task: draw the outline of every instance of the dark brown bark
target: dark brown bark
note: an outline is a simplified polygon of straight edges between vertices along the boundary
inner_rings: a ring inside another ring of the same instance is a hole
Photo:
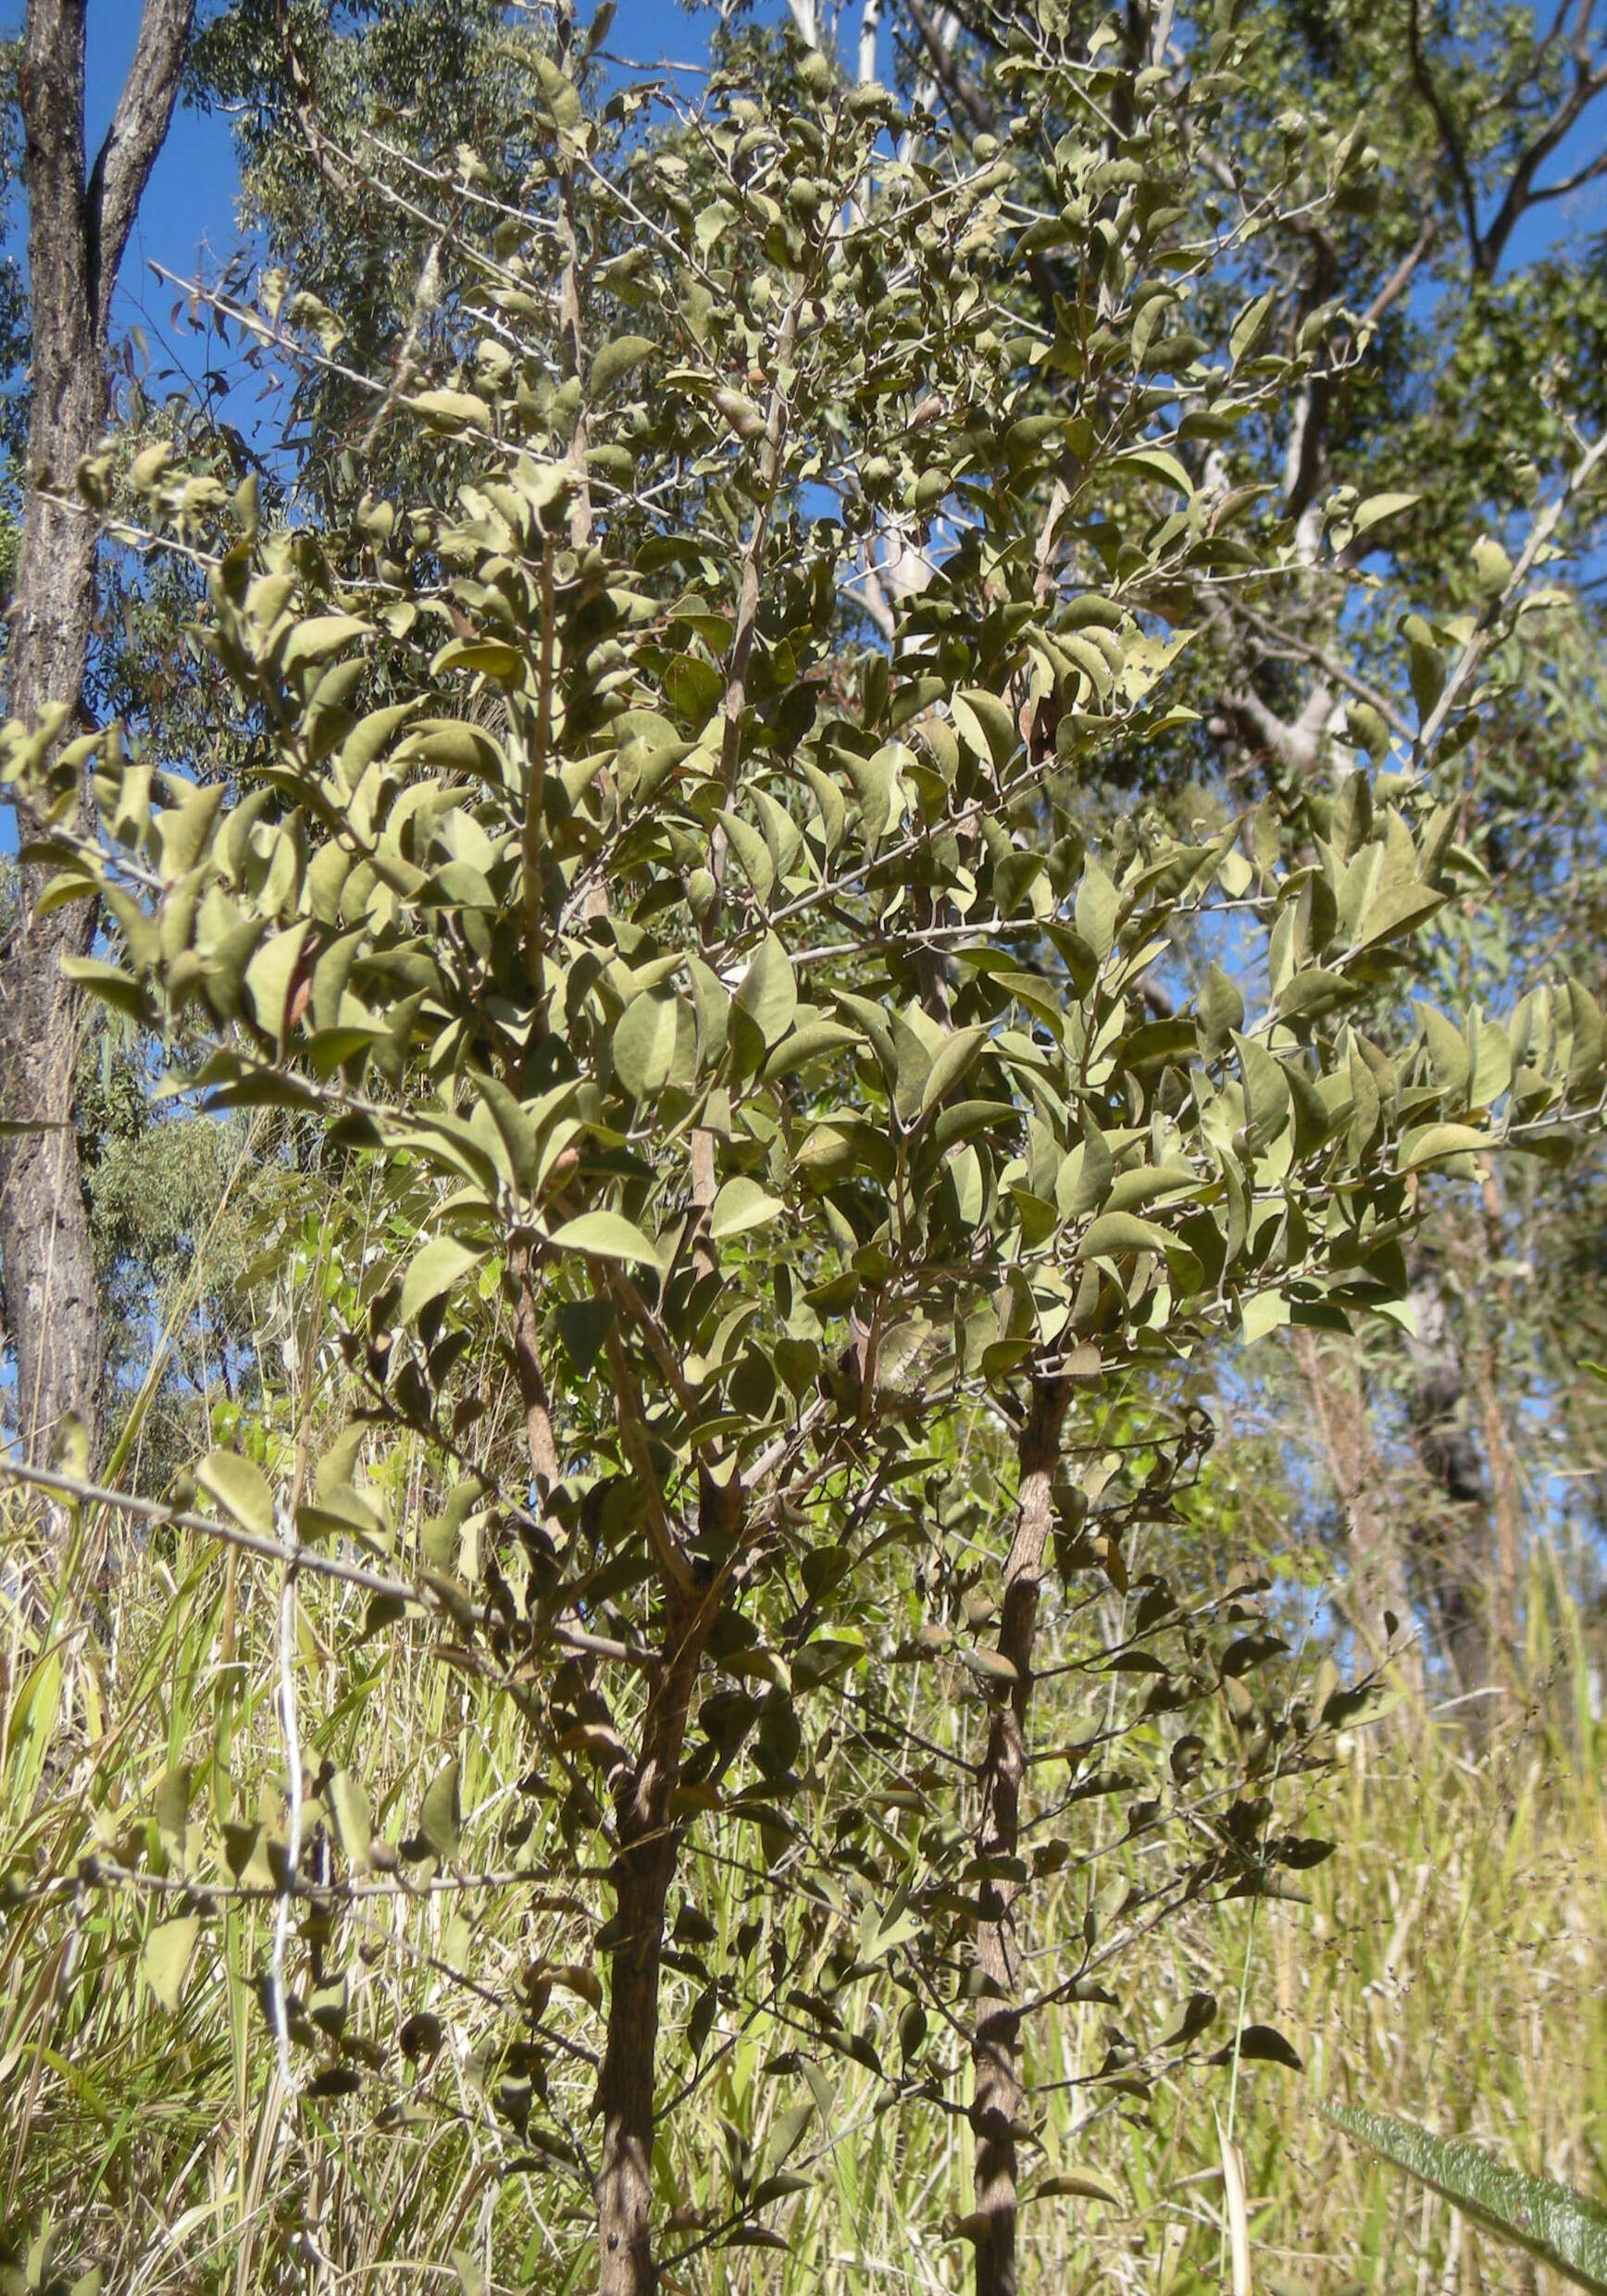
[[[679,1831],[672,1810],[687,1723],[703,1654],[719,1606],[713,1589],[700,1600],[673,1595],[667,1603],[662,1658],[643,1721],[638,1760],[617,1793],[617,1850],[613,1863],[617,1938],[612,1952],[608,2025],[595,2104],[604,2125],[595,2191],[599,2242],[599,2296],[654,2296],[658,2276],[653,2253],[651,2218],[656,2042],[666,1904],[679,1853]]]
[[[1019,2064],[1020,1989],[1013,1913],[1019,1887],[996,1871],[981,1887],[977,1960],[982,1986],[972,2048],[974,2084],[970,2118],[975,2140],[976,2296],[1014,2296],[1017,2287],[1017,2134],[1025,2105]],[[1014,1670],[1014,1682],[993,1707],[981,1772],[982,1806],[979,1848],[984,1860],[1009,1860],[1017,1855],[1032,1683],[1032,1659],[1043,1558],[1053,1521],[1053,1485],[1070,1390],[1064,1379],[1041,1378],[1034,1383],[1028,1421],[1020,1438],[1015,1526],[1004,1575],[998,1652]]]
[[[96,444],[106,417],[109,312],[118,269],[143,186],[171,117],[194,0],[146,0],[134,59],[107,135],[86,180],[84,129],[85,0],[30,0],[20,84],[25,135],[32,349],[28,487],[7,670],[8,714],[30,725],[54,705],[79,715],[92,634],[96,526],[74,494],[76,465]],[[6,1325],[16,1351],[18,1413],[26,1456],[39,1460],[69,1410],[86,1421],[93,1455],[98,1448],[103,1363],[96,1293],[77,1142],[71,1124],[78,1001],[61,972],[62,957],[86,951],[93,930],[93,908],[83,902],[39,913],[51,868],[30,862],[20,870],[17,910],[0,963],[0,1110],[6,1119],[45,1128],[0,1138],[0,1249]],[[39,834],[40,824],[19,804],[19,833],[24,846]]]

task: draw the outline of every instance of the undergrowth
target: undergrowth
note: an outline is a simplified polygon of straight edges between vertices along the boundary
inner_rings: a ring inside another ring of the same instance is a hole
[[[384,1856],[350,1906],[340,2002],[306,2000],[295,2051],[278,2052],[263,2006],[279,1895],[254,1846],[282,1798],[283,1750],[275,1702],[278,1577],[195,1536],[164,1531],[127,1547],[86,1630],[6,1604],[0,1856],[0,2205],[16,2286],[68,2286],[88,2270],[119,2291],[569,2288],[585,2284],[584,2199],[572,2166],[533,2137],[507,2014],[540,1965],[573,2054],[543,2116],[585,2137],[600,1988],[562,1901],[542,1886],[542,1810],[524,1806],[516,1710],[445,1664],[422,1623],[367,1639],[360,1594],[304,1582],[294,1626],[307,1787],[326,1763],[361,1776],[378,1837],[405,1834],[425,1781],[455,1757],[467,1829],[456,1857],[421,1881]],[[1039,2117],[1026,2220],[1032,2284],[1187,2296],[1225,2277],[1224,2149],[1241,2149],[1256,2285],[1330,2296],[1355,2281],[1416,2292],[1536,2286],[1535,2268],[1489,2246],[1324,2121],[1323,2104],[1373,2104],[1450,2134],[1476,2136],[1514,2165],[1600,2191],[1607,2095],[1607,1999],[1600,1980],[1607,1892],[1607,1819],[1581,1624],[1554,1586],[1534,1584],[1528,1698],[1510,1697],[1477,1758],[1457,1723],[1396,1709],[1341,1735],[1327,1776],[1268,1785],[1279,1820],[1327,1832],[1339,1853],[1302,1878],[1304,1896],[1199,1904],[1126,1945],[1122,2011],[1083,2001],[1039,2025],[1032,2073]],[[889,2114],[886,2077],[843,2055],[788,2151],[753,2028],[704,2043],[719,2054],[697,2114],[671,2117],[658,2173],[667,2215],[666,2287],[729,2291],[959,2290],[967,2282],[968,2130],[953,2113]],[[778,1972],[817,1911],[718,1844],[692,1864],[678,1916],[683,1938],[727,1940],[759,1904]],[[1209,1992],[1230,1993],[1208,2040],[1233,2035],[1235,2005],[1293,2041],[1301,2069],[1211,2046],[1163,2081],[1122,2078],[1153,2036]],[[793,2180],[769,2243],[721,2251],[706,2241],[715,2166],[781,2155]],[[239,1894],[207,1897],[193,1935],[174,1930],[191,1913],[204,1806],[235,1829]],[[882,1966],[863,1978],[853,2018],[895,2064],[902,2000]],[[1044,1892],[1030,1950],[1044,1968],[1080,1912],[1070,1888]],[[22,1583],[26,1521],[15,1506],[6,1519],[8,1583]],[[1125,1871],[1143,1850],[1105,1843]],[[694,2014],[691,1981],[671,2017]]]

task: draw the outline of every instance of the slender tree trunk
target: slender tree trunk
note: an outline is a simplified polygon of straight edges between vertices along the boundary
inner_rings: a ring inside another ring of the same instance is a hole
[[[1396,1645],[1387,1621],[1391,1615],[1403,1633],[1412,1619],[1403,1562],[1394,1524],[1383,1502],[1383,1479],[1372,1445],[1359,1361],[1352,1341],[1322,1341],[1311,1328],[1297,1328],[1292,1334],[1295,1357],[1304,1376],[1333,1483],[1345,1520],[1352,1574],[1345,1605],[1359,1645],[1374,1667],[1389,1661],[1411,1689],[1420,1688],[1420,1669],[1409,1641]]]
[[[1492,1661],[1498,1658],[1508,1682],[1515,1685],[1520,1682],[1520,1565],[1523,1506],[1520,1474],[1501,1392],[1499,1352],[1493,1341],[1486,1340],[1476,1362],[1479,1413],[1489,1473],[1495,1541],[1495,1558],[1487,1609],[1488,1636]]]
[[[1496,1558],[1487,1613],[1492,1656],[1497,1654],[1510,1685],[1521,1685],[1521,1564],[1524,1538],[1524,1502],[1521,1471],[1502,1397],[1503,1355],[1501,1334],[1512,1329],[1514,1306],[1511,1275],[1503,1273],[1499,1280],[1494,1322],[1484,1308],[1476,1280],[1467,1288],[1470,1301],[1478,1303],[1471,1353],[1474,1361],[1495,1536]],[[1505,1257],[1505,1212],[1501,1183],[1492,1170],[1483,1184],[1484,1265],[1498,1265]],[[1472,1272],[1476,1279],[1482,1271],[1476,1263]]]
[[[668,1599],[662,1662],[642,1724],[639,1758],[617,1797],[618,1847],[614,1863],[617,1941],[612,1951],[609,2016],[595,2105],[603,2122],[601,2158],[595,2191],[599,2242],[599,2296],[653,2296],[657,2285],[651,2224],[656,2042],[666,1905],[679,1854],[679,1831],[671,1811],[689,1714],[703,1654],[718,1607],[712,1595],[700,1604],[673,1595]]]
[[[974,2085],[970,2119],[976,2141],[976,2296],[1014,2296],[1017,2287],[1017,2131],[1025,2107],[1019,2060],[1020,1998],[1013,1912],[1018,1888],[994,1868],[981,1888],[976,1959],[982,1982],[972,2049]],[[1070,1390],[1063,1379],[1036,1380],[1018,1452],[1019,1472],[1015,1533],[1005,1570],[998,1652],[1015,1671],[1009,1693],[994,1706],[981,1773],[982,1812],[979,1848],[985,1861],[1005,1861],[1017,1855],[1032,1682],[1032,1658],[1043,1558],[1053,1520],[1053,1485]]]
[[[1486,1688],[1489,1675],[1489,1634],[1485,1606],[1490,1530],[1481,1458],[1466,1420],[1465,1382],[1460,1350],[1439,1284],[1426,1272],[1414,1282],[1410,1295],[1418,1332],[1408,1345],[1416,1377],[1410,1411],[1419,1460],[1439,1501],[1419,1544],[1424,1573],[1435,1608],[1443,1651],[1459,1690],[1465,1694]],[[1489,1720],[1487,1701],[1476,1697],[1467,1710],[1468,1728],[1476,1739],[1485,1735]]]
[[[109,313],[118,270],[143,188],[171,117],[194,0],[146,0],[133,62],[105,143],[86,180],[84,126],[85,0],[30,0],[20,83],[25,136],[32,361],[28,486],[6,679],[8,714],[30,725],[54,705],[68,712],[68,733],[81,710],[93,625],[96,522],[74,496],[76,465],[97,442],[106,417]],[[41,1128],[0,1137],[0,1250],[6,1326],[16,1352],[18,1416],[26,1454],[38,1459],[68,1413],[76,1411],[98,1449],[103,1364],[97,1296],[72,1110],[77,1009],[60,961],[87,950],[95,926],[93,906],[82,902],[40,913],[50,867],[26,862],[20,872],[17,910],[0,964],[0,1111],[8,1121]],[[19,840],[25,847],[41,830],[28,808],[18,806]]]

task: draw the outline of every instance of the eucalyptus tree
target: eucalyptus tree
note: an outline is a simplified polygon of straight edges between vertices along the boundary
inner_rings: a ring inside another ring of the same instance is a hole
[[[6,670],[9,710],[27,723],[52,712],[57,733],[77,722],[91,647],[97,527],[75,495],[76,465],[97,445],[106,420],[111,315],[118,271],[144,185],[170,119],[193,13],[193,0],[145,0],[132,61],[100,151],[87,165],[84,106],[84,0],[30,0],[17,79],[25,137],[31,354],[23,526],[13,574],[12,628]],[[76,1412],[97,1443],[103,1367],[95,1280],[72,1115],[76,1016],[61,960],[87,952],[93,925],[93,904],[62,910],[49,903],[50,861],[23,853],[15,913],[8,920],[0,999],[0,1246],[6,1326],[15,1356],[19,1424],[27,1454],[43,1457],[67,1413]],[[26,849],[41,825],[21,799],[18,820]]]
[[[410,1607],[441,1615],[445,1656],[501,1688],[529,1731],[531,1868],[543,1876],[510,2104],[584,2194],[601,2290],[641,2296],[703,2248],[766,2244],[827,2054],[881,2056],[790,1963],[775,1906],[796,1891],[832,1930],[833,1996],[894,1961],[916,2056],[928,2003],[964,2045],[961,2063],[891,2082],[887,2109],[963,2113],[974,2135],[978,2296],[1017,2286],[1030,2019],[1095,1987],[1093,1913],[1040,1983],[1021,1951],[1040,1880],[1033,1689],[1040,1609],[1054,1570],[1124,1570],[1107,1433],[1115,1401],[1279,1327],[1336,1334],[1401,1302],[1424,1179],[1497,1143],[1541,1147],[1598,1114],[1607,1039],[1588,991],[1534,985],[1511,1024],[1509,1074],[1475,1093],[1432,1027],[1385,1042],[1365,1022],[1472,866],[1426,776],[1352,774],[1306,796],[1304,850],[1289,853],[1277,813],[1177,823],[1152,805],[1089,821],[1086,792],[1196,725],[1182,665],[1217,595],[1264,569],[1255,493],[1190,467],[1202,441],[1226,453],[1310,382],[1326,337],[1269,349],[1256,296],[1212,341],[1168,330],[1178,288],[1238,270],[1242,221],[1202,231],[1187,192],[1243,56],[1225,18],[1184,69],[1113,30],[1020,37],[998,64],[1026,130],[947,131],[823,53],[739,42],[701,98],[631,135],[629,92],[590,93],[573,29],[528,50],[532,155],[517,208],[455,246],[475,341],[453,372],[346,370],[375,412],[369,484],[348,523],[265,517],[261,489],[150,445],[130,473],[151,532],[207,569],[198,635],[260,747],[232,789],[153,766],[109,726],[51,756],[52,725],[8,729],[6,773],[54,818],[59,904],[103,900],[118,938],[72,974],[144,1027],[192,1032],[213,1104],[293,1111],[382,1207],[386,1253],[353,1268],[333,1306],[358,1408],[318,1461],[306,1418],[261,1464],[219,1448],[193,1471],[220,1533],[283,1558],[286,1595],[343,1539],[372,1558],[377,1634]],[[928,1819],[848,1858],[862,1796],[836,1763],[894,1554],[941,1550],[942,1469],[982,1421],[1005,1469],[972,1541],[990,1581],[955,1652],[973,1744],[910,1793]],[[293,1786],[263,1869],[281,1903],[263,1992],[288,2093],[298,2049],[330,2052],[308,2096],[339,2100],[381,2054],[349,2018],[326,1922],[293,1962],[302,1843],[322,1824],[350,1875],[380,1856],[450,1868],[464,1827],[455,1768],[430,1783],[411,1841],[386,1846],[349,1771]],[[801,2095],[770,2157],[740,2163],[679,2252],[662,2134],[713,2064],[754,2034]],[[1150,1722],[1219,1694],[1261,1763],[1274,1730],[1241,1680],[1261,1646],[1252,1630],[1216,1662],[1165,1598],[1180,1654],[1144,1697]],[[1253,1893],[1302,1854],[1246,1799],[1178,1890]],[[437,1510],[405,1554],[356,1460],[404,1442],[428,1462]],[[706,1854],[750,1876],[759,1908],[712,1959],[676,1883]],[[226,315],[251,338],[345,368],[329,318],[275,294]],[[1290,195],[1342,206],[1369,165],[1360,138],[1335,138]],[[1184,933],[1236,953],[1190,982],[1176,958]],[[1015,287],[1047,263],[1063,289],[1024,315]],[[574,2106],[573,2067],[595,2069],[592,2120]],[[98,822],[76,825],[73,790],[90,771]],[[516,1410],[477,1441],[505,1376]],[[220,1827],[220,1867],[259,1852]]]

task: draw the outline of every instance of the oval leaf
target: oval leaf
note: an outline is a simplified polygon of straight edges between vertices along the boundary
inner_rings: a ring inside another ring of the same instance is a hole
[[[178,2010],[185,1976],[199,1933],[199,1918],[192,1915],[159,1925],[150,1932],[142,1954],[141,1966],[143,1978],[159,2003],[170,2013]]]
[[[710,1235],[717,1242],[772,1223],[783,1212],[783,1203],[750,1178],[739,1176],[727,1182],[716,1195],[710,1217]]]
[[[421,1309],[446,1292],[469,1269],[480,1262],[485,1252],[443,1235],[430,1242],[409,1266],[402,1292],[400,1315],[403,1324],[414,1321]]]
[[[657,1254],[645,1234],[624,1216],[609,1210],[596,1210],[569,1221],[554,1233],[550,1240],[557,1248],[587,1253],[595,1257],[646,1265],[657,1265]]]
[[[590,374],[590,390],[592,396],[600,396],[651,355],[656,345],[649,339],[639,335],[626,335],[602,345],[592,359]]]
[[[425,1793],[420,1812],[419,1836],[427,1850],[444,1861],[455,1855],[461,1842],[460,1769],[455,1757],[436,1773]]]
[[[777,1046],[791,1029],[797,1008],[797,988],[791,967],[784,947],[774,932],[767,933],[736,992],[734,1002],[758,1026],[766,1049]]]
[[[1078,1257],[1083,1259],[1126,1251],[1152,1250],[1164,1252],[1175,1247],[1177,1240],[1165,1228],[1131,1213],[1118,1211],[1103,1214],[1092,1222],[1078,1245]]]
[[[235,1520],[259,1535],[272,1536],[274,1529],[274,1508],[271,1490],[265,1477],[251,1462],[233,1451],[215,1450],[200,1462],[195,1471],[198,1483]]]
[[[673,1067],[679,1021],[678,999],[673,991],[662,987],[640,993],[626,1009],[614,1032],[611,1053],[617,1080],[635,1101],[640,1102],[660,1090],[668,1079]]]

